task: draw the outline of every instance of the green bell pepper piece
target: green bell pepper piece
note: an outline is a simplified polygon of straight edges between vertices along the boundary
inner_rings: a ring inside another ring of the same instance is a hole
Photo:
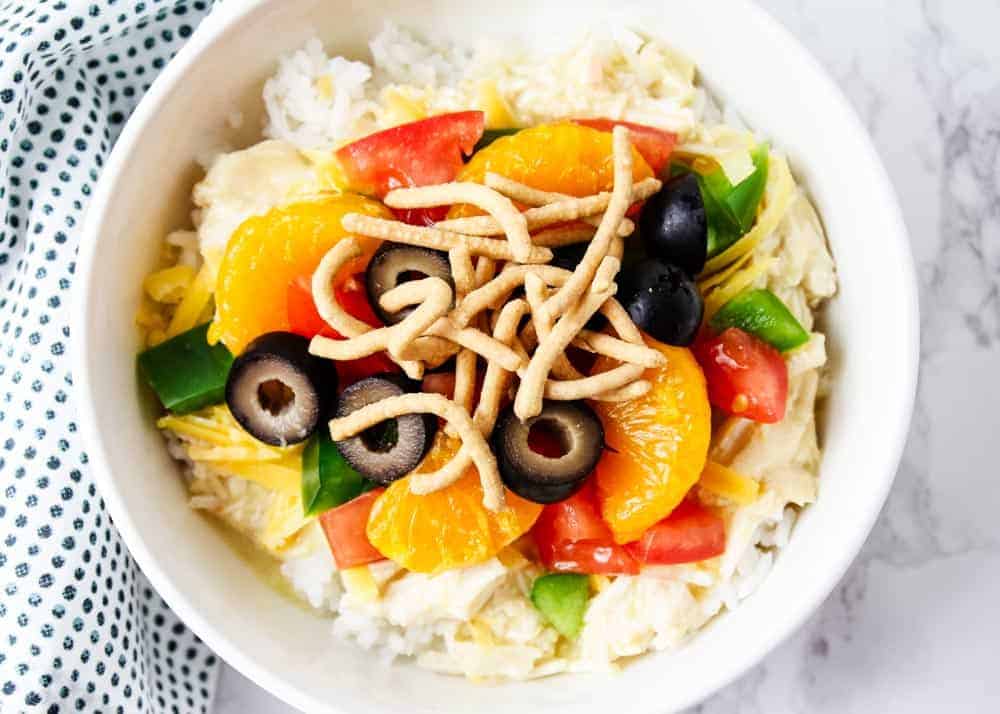
[[[716,198],[715,194],[707,187],[705,177],[699,176],[699,186],[705,207],[708,227],[707,250],[707,257],[711,258],[723,251],[742,237],[742,232],[732,219],[726,206]]]
[[[755,148],[751,155],[755,170],[747,178],[731,189],[726,198],[726,204],[736,220],[742,233],[748,232],[753,226],[757,213],[758,206],[763,197],[767,183],[769,166],[769,147],[768,143],[762,143]]]
[[[301,489],[304,516],[316,515],[354,499],[376,485],[360,475],[343,457],[331,439],[325,427],[321,427],[308,441],[302,453],[302,474]]]
[[[783,352],[796,348],[806,343],[810,338],[809,334],[779,298],[767,289],[752,289],[744,291],[725,304],[709,321],[710,327],[717,332],[721,332],[730,327],[736,327],[752,334]]]
[[[755,169],[749,176],[734,187],[720,167],[706,174],[697,174],[708,222],[708,258],[714,257],[734,243],[752,228],[767,182],[769,163],[769,145],[763,142],[750,153]],[[683,164],[673,164],[672,176],[692,170]]]
[[[561,634],[569,639],[575,639],[582,628],[584,616],[590,598],[588,577],[584,575],[559,573],[541,576],[534,581],[530,596],[533,605],[546,620]]]
[[[768,175],[769,159],[769,145],[764,143],[757,146],[750,154],[755,168],[753,172],[736,186],[732,186],[721,167],[701,177],[704,186],[717,203],[732,227],[739,231],[740,235],[744,234],[752,228],[760,201],[763,197]]]
[[[223,344],[210,345],[207,340],[209,322],[191,329],[141,353],[137,359],[139,371],[143,379],[154,391],[165,408],[177,414],[189,413],[210,405],[221,403],[224,399],[226,380],[234,358]]]

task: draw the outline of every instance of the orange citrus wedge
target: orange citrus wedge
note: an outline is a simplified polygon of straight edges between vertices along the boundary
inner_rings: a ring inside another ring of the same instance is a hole
[[[705,466],[711,433],[711,412],[702,371],[689,350],[661,344],[647,337],[647,343],[668,358],[666,366],[645,371],[645,379],[652,381],[652,390],[642,397],[621,403],[593,403],[602,418],[608,446],[597,466],[596,474],[601,513],[619,544],[634,541],[648,528],[669,515],[698,480]],[[607,368],[603,357],[596,366],[597,371]]]
[[[289,283],[297,277],[311,274],[329,249],[348,234],[341,226],[342,216],[352,212],[381,217],[390,217],[388,210],[378,202],[353,194],[341,194],[327,198],[291,204],[248,219],[237,228],[229,239],[219,270],[215,291],[216,312],[210,334],[212,341],[220,341],[238,355],[249,341],[260,335],[274,330],[288,330],[287,295]],[[364,254],[361,259],[366,263],[381,241],[358,236]],[[357,270],[359,265],[346,267],[337,280],[344,279]]]
[[[541,512],[541,506],[525,500],[508,491],[506,495],[508,508],[500,513],[489,512],[482,504],[483,493],[476,468],[472,467],[452,486],[431,494],[417,495],[410,491],[408,477],[394,482],[376,501],[369,517],[367,532],[369,540],[378,551],[404,568],[415,572],[436,573],[449,569],[470,566],[486,561],[529,530]],[[460,447],[460,442],[439,432],[434,445],[417,471],[434,471],[451,459]]]
[[[541,190],[557,192],[580,197],[612,190],[614,169],[611,133],[567,122],[539,125],[499,139],[475,154],[459,174],[457,180],[483,183],[486,172],[490,171]],[[651,168],[633,147],[633,176],[636,181],[653,176]],[[474,212],[470,207],[455,207],[452,216],[468,215]]]

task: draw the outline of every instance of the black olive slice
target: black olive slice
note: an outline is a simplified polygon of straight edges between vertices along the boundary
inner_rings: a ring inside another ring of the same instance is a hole
[[[500,416],[492,437],[492,443],[502,478],[506,486],[520,496],[537,503],[547,504],[564,500],[579,490],[600,459],[604,443],[604,430],[599,418],[584,402],[567,402],[545,401],[540,414],[523,422],[516,417],[510,406]]]
[[[228,376],[225,391],[225,400],[235,419],[252,436],[267,444],[282,446],[301,442],[309,438],[317,428],[322,418],[327,415],[337,388],[337,374],[333,363],[308,353],[309,339],[289,332],[272,332],[261,336],[252,341],[234,362]]]
[[[408,307],[396,312],[385,311],[380,304],[380,298],[388,291],[407,281],[429,277],[440,277],[453,287],[454,285],[447,253],[425,248],[390,242],[385,242],[377,250],[368,265],[366,272],[366,289],[370,303],[378,316],[386,325],[398,324],[416,308]]]
[[[652,258],[635,266],[621,276],[621,287],[619,299],[636,325],[660,342],[676,346],[688,346],[693,343],[703,318],[704,302],[696,284],[682,268]]]
[[[549,264],[571,271],[574,271],[582,259],[590,243],[584,242],[563,246],[557,247],[553,249],[553,257]]]
[[[353,468],[366,477],[381,484],[388,484],[412,471],[424,457],[432,444],[437,427],[437,419],[433,415],[421,414],[408,414],[378,424],[351,438],[335,442],[341,454]],[[335,412],[336,417],[343,417],[361,408],[382,400],[412,391],[410,383],[403,378],[387,376],[374,376],[359,381],[346,388],[339,397]]]

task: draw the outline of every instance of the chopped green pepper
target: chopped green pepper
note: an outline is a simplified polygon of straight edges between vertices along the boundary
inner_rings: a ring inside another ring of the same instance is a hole
[[[155,392],[165,408],[177,414],[188,413],[224,401],[226,380],[234,357],[223,344],[210,345],[207,340],[209,322],[191,329],[141,353],[137,360],[140,373],[145,381]]]
[[[760,201],[763,196],[767,180],[769,161],[769,145],[763,142],[751,152],[751,158],[754,165],[754,171],[736,186],[732,186],[721,167],[701,177],[705,187],[725,213],[732,226],[742,235],[752,228]]]
[[[374,487],[373,483],[365,479],[347,463],[334,444],[325,428],[320,428],[307,443],[302,455],[302,480],[301,484],[304,515],[309,516],[318,514],[352,500],[364,492]]]
[[[711,258],[723,251],[742,237],[742,233],[731,217],[727,208],[716,198],[714,193],[707,188],[705,176],[699,176],[699,185],[705,207],[708,227],[707,257]]]
[[[485,148],[500,138],[518,133],[522,129],[518,128],[505,128],[501,129],[486,129],[480,139],[474,147],[473,154]]]
[[[734,243],[752,228],[767,182],[769,163],[769,147],[767,143],[761,143],[750,154],[755,168],[753,172],[736,186],[731,185],[722,168],[717,168],[706,174],[697,174],[708,221],[708,258],[714,257]],[[672,175],[692,170],[683,164],[673,164]]]
[[[721,332],[730,327],[737,327],[752,334],[783,352],[796,348],[808,342],[809,334],[792,314],[781,300],[768,289],[753,289],[744,291],[725,304],[711,319],[709,323],[716,332]]]
[[[561,634],[569,639],[575,639],[582,628],[584,616],[589,600],[589,581],[586,575],[559,573],[541,576],[534,581],[530,596],[534,606],[551,625]]]
[[[742,233],[748,232],[753,226],[757,213],[758,206],[764,195],[768,176],[769,164],[769,147],[768,143],[761,143],[750,153],[755,169],[751,174],[737,185],[731,189],[726,199],[726,203],[739,225]]]

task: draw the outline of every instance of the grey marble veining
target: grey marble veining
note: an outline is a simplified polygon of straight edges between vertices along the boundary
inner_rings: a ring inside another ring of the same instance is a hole
[[[826,714],[1000,712],[1000,517],[1000,471],[987,448],[997,440],[995,410],[1000,401],[1000,16],[999,0],[761,0],[822,62],[846,92],[872,134],[898,192],[912,240],[920,278],[923,335],[921,380],[913,426],[894,490],[861,556],[817,614],[797,633],[748,674],[695,709],[699,714]],[[224,671],[220,689],[217,714],[290,712],[287,708],[231,670]]]

